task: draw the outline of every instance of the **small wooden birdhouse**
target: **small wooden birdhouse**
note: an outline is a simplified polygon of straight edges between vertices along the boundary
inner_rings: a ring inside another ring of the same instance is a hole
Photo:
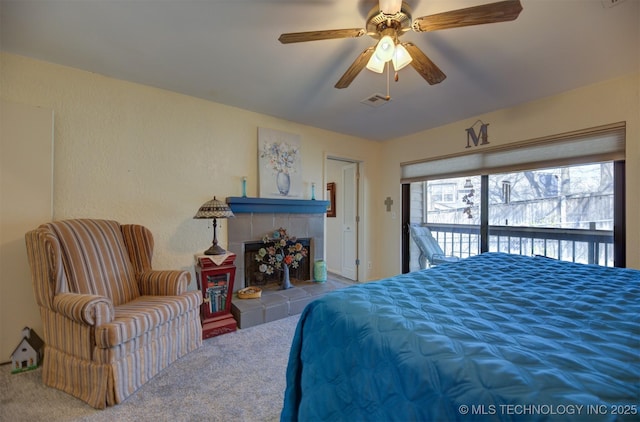
[[[12,354],[12,373],[17,373],[26,371],[36,369],[42,360],[44,349],[44,342],[33,330],[26,326],[22,331],[23,338],[15,349]]]

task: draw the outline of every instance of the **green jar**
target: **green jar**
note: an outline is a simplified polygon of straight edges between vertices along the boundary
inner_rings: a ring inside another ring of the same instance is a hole
[[[323,260],[317,260],[314,264],[314,278],[315,282],[326,282],[327,278],[327,273],[326,262]]]

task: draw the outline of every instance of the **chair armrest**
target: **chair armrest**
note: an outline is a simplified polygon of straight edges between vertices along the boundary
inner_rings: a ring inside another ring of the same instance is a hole
[[[55,296],[53,302],[53,311],[58,313],[76,322],[88,325],[98,326],[113,320],[115,315],[115,311],[111,300],[103,296],[86,294],[66,293],[62,293]]]
[[[141,273],[139,277],[139,286],[142,295],[179,295],[186,292],[192,276],[189,272],[181,270],[150,270]]]

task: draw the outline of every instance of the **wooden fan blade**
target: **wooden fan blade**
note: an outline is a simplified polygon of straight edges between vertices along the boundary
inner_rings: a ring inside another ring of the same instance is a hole
[[[431,85],[433,85],[442,82],[447,76],[414,44],[410,42],[401,43],[408,51],[412,58],[411,64],[418,73]]]
[[[522,6],[519,0],[508,0],[472,7],[421,17],[414,19],[412,27],[415,32],[423,32],[476,25],[509,21],[515,20],[519,15],[522,10]]]
[[[291,33],[284,33],[277,39],[284,44],[302,42],[331,39],[350,38],[355,38],[360,37],[366,34],[366,30],[361,28],[354,28],[350,29],[326,30],[318,31],[314,31]]]
[[[356,59],[347,70],[336,84],[334,88],[342,89],[348,87],[355,78],[366,66],[373,53],[375,50],[375,46],[372,46],[363,51]]]

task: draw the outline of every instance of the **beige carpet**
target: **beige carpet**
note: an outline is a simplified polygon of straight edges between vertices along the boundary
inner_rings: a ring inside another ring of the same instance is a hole
[[[0,421],[199,421],[279,421],[285,386],[285,372],[291,343],[299,315],[298,315],[205,340],[203,347],[182,358],[158,375],[120,405],[100,411],[90,407],[83,402],[55,389],[42,385],[40,369],[20,374],[10,374],[10,365],[0,366]]]

